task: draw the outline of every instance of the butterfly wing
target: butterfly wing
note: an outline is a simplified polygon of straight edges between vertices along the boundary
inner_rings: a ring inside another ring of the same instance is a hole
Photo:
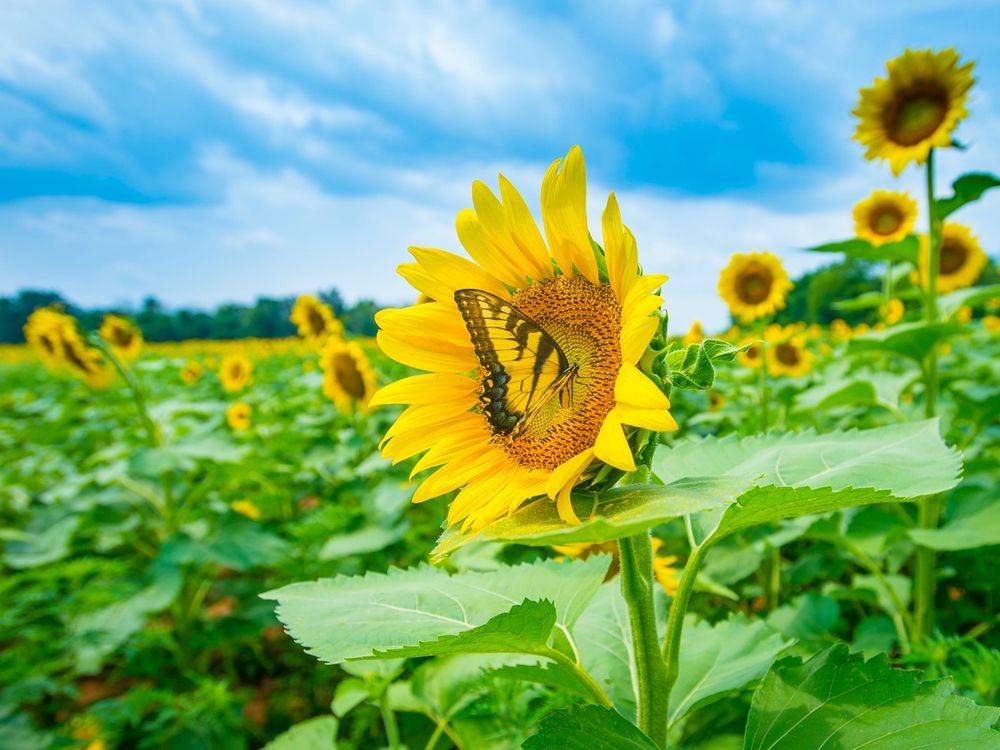
[[[483,384],[482,406],[492,426],[499,432],[509,434],[518,430],[543,406],[552,398],[566,390],[571,383],[576,372],[557,343],[541,326],[518,310],[515,306],[492,294],[480,290],[464,289],[455,292],[455,299],[470,334],[476,355],[484,369],[488,371]]]

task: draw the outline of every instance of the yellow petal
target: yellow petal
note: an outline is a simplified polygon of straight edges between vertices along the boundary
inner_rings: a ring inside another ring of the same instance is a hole
[[[478,367],[478,361],[473,354],[459,350],[447,351],[434,351],[434,338],[415,339],[409,336],[405,339],[395,336],[384,331],[380,331],[377,336],[377,343],[382,352],[392,359],[416,369],[432,372],[447,373],[468,372]]]
[[[637,252],[634,238],[623,226],[619,207],[614,193],[609,195],[605,210],[602,215],[602,230],[609,282],[619,301],[624,300],[627,289],[626,279],[633,277],[638,273],[637,260]]]
[[[648,430],[659,431],[674,431],[679,427],[670,413],[665,410],[648,409],[627,405],[620,404],[615,407],[621,422],[624,424]]]
[[[456,230],[460,241],[471,257],[485,269],[502,282],[516,288],[524,287],[525,276],[510,257],[507,249],[498,246],[492,239],[475,212],[467,208],[460,211],[456,219]]]
[[[669,400],[655,384],[633,364],[623,363],[618,375],[615,386],[615,399],[617,404],[624,404],[649,409],[669,410],[670,404]]]
[[[640,319],[636,322],[622,329],[620,339],[623,362],[632,363],[638,362],[659,326],[659,318],[649,317]]]
[[[630,447],[622,429],[616,410],[612,409],[605,419],[594,445],[594,455],[603,462],[624,471],[632,471],[636,468]]]
[[[449,292],[447,299],[433,298],[437,301],[454,304],[454,292],[459,289],[474,288],[489,292],[508,300],[509,294],[505,286],[485,269],[465,258],[439,249],[411,247],[409,251],[427,273],[440,281]]]
[[[551,165],[543,180],[541,198],[543,222],[548,243],[552,253],[564,274],[572,274],[574,266],[582,276],[594,283],[599,283],[597,264],[590,241],[586,212],[586,176],[583,155],[579,146],[573,146],[561,164],[558,160]]]
[[[572,525],[576,525],[581,522],[572,505],[571,495],[573,487],[573,484],[567,484],[559,493],[556,499],[557,512],[560,518],[566,523]]]
[[[525,201],[515,188],[503,175],[499,175],[499,182],[504,211],[511,236],[520,248],[525,258],[530,260],[532,271],[532,277],[537,280],[554,276],[550,257],[541,234]]]
[[[430,404],[442,402],[469,402],[473,405],[479,385],[475,379],[460,374],[436,373],[408,377],[384,386],[373,395],[369,403],[371,407],[393,404]]]
[[[567,486],[573,487],[593,458],[594,450],[589,448],[564,462],[553,470],[546,481],[545,492],[551,499],[556,499],[559,493]]]
[[[543,259],[536,255],[537,248],[523,245],[516,233],[516,227],[512,225],[514,219],[492,192],[484,183],[477,181],[473,185],[473,201],[477,217],[497,252],[503,255],[507,258],[518,281],[517,286],[522,288],[529,279],[539,279],[552,273],[547,253],[542,245]]]
[[[419,503],[454,490],[476,480],[480,477],[492,474],[496,467],[496,458],[491,451],[483,452],[482,447],[477,446],[474,459],[461,462],[453,462],[449,463],[425,479],[416,490],[413,497],[413,503]],[[469,455],[473,455],[470,450]]]

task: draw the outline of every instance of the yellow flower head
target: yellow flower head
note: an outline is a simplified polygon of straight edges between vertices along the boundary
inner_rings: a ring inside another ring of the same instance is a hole
[[[65,368],[94,388],[105,388],[110,384],[112,373],[100,351],[89,345],[81,333],[74,318],[53,308],[45,308],[32,312],[24,328],[25,338],[39,353],[46,365],[51,369],[56,370]]]
[[[38,354],[46,366],[52,370],[58,369],[63,363],[63,332],[66,327],[74,325],[72,318],[59,310],[51,307],[38,309],[31,313],[23,329],[26,341]]]
[[[810,373],[814,360],[814,354],[806,349],[804,336],[791,327],[772,326],[767,333],[767,343],[765,354],[769,374],[776,376],[800,377]]]
[[[652,537],[653,555],[652,563],[654,575],[666,594],[672,598],[676,596],[679,586],[679,579],[678,568],[674,566],[678,561],[678,557],[674,555],[661,555],[660,553],[663,543],[659,538]]]
[[[860,99],[853,113],[859,120],[854,136],[866,149],[865,158],[887,160],[894,174],[899,174],[910,162],[925,163],[931,148],[951,146],[953,130],[968,113],[966,107],[967,94],[974,82],[972,75],[974,63],[960,64],[959,55],[954,49],[913,51],[909,49],[886,64],[888,77],[876,79],[871,87],[860,90]]]
[[[747,254],[737,253],[732,256],[726,268],[721,272],[718,284],[719,294],[729,307],[730,311],[745,324],[772,314],[785,306],[785,298],[792,284],[780,260],[776,255],[766,252],[752,252]]]
[[[937,283],[937,292],[945,293],[973,285],[987,264],[988,259],[979,242],[968,227],[957,223],[945,222],[942,227],[942,231]],[[919,276],[922,284],[926,286],[929,281],[929,241],[926,235],[920,235]]]
[[[325,345],[320,355],[320,365],[323,371],[323,394],[333,400],[341,412],[349,413],[355,409],[364,412],[368,410],[368,404],[377,387],[375,373],[365,353],[355,341],[347,342],[333,337]]]
[[[874,191],[869,197],[859,202],[854,208],[853,213],[856,235],[860,238],[876,246],[902,240],[913,231],[917,214],[917,204],[907,193],[892,191]]]
[[[835,342],[840,342],[849,340],[852,335],[852,331],[849,325],[842,319],[834,319],[830,325],[830,338]]]
[[[223,359],[219,371],[220,380],[225,391],[230,392],[240,391],[248,385],[252,377],[253,365],[249,359],[243,354],[230,354]]]
[[[892,298],[884,311],[884,320],[887,325],[894,325],[902,319],[905,313],[905,305],[900,299]]]
[[[133,361],[139,356],[143,343],[143,337],[139,328],[131,321],[118,315],[106,314],[103,319],[99,332],[100,337],[105,340],[116,357],[127,362]]]
[[[741,351],[737,353],[737,360],[745,366],[752,369],[756,369],[760,367],[762,362],[762,347],[759,340],[755,337],[751,336],[742,340],[739,344],[740,347],[749,345],[745,351]]]
[[[983,326],[987,331],[994,332],[1000,331],[1000,316],[989,314],[982,317],[982,322]]]
[[[297,326],[299,335],[313,346],[320,346],[332,336],[342,338],[344,334],[344,329],[341,323],[335,316],[330,306],[311,295],[301,295],[296,299],[290,317],[291,322]]]
[[[705,339],[705,335],[700,321],[694,321],[682,340],[682,345],[685,347],[699,343]]]
[[[972,308],[968,306],[962,306],[955,312],[954,316],[957,321],[962,324],[967,324],[972,320],[973,314]]]
[[[522,197],[502,175],[499,198],[482,182],[473,183],[473,209],[464,209],[457,217],[457,234],[473,261],[438,249],[410,248],[416,262],[400,266],[400,274],[435,301],[377,314],[379,346],[391,358],[430,373],[408,378],[379,390],[371,405],[398,403],[409,405],[386,435],[383,452],[395,462],[426,451],[413,473],[440,466],[414,493],[416,503],[461,488],[449,511],[448,522],[476,530],[513,511],[529,499],[549,496],[566,522],[577,522],[569,492],[604,464],[626,472],[636,468],[626,426],[655,431],[676,429],[666,396],[636,365],[661,325],[656,313],[663,300],[654,293],[667,277],[640,275],[635,238],[622,222],[616,198],[610,195],[602,217],[603,252],[593,246],[587,222],[585,165],[582,151],[576,146],[549,167],[542,184],[541,205],[544,239]]]
[[[180,379],[187,385],[191,385],[198,381],[202,376],[203,372],[203,367],[198,361],[190,360],[180,369]]]
[[[233,511],[253,520],[259,520],[262,514],[258,507],[250,500],[243,499],[234,501],[229,505]]]
[[[227,408],[225,413],[226,421],[233,430],[238,431],[243,431],[249,428],[252,409],[250,405],[244,402],[235,402]]]

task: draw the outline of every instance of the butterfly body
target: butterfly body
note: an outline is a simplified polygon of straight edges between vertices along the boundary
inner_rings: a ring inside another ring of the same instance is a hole
[[[528,427],[533,417],[556,397],[564,407],[572,404],[572,385],[579,372],[579,365],[570,362],[562,348],[541,325],[501,298],[481,290],[463,289],[455,292],[455,299],[471,337],[474,349],[483,371],[480,407],[495,434],[516,437]]]

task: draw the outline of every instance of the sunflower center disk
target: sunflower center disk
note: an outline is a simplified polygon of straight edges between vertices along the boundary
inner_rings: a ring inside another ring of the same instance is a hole
[[[948,98],[944,91],[934,88],[927,88],[905,92],[895,101],[886,113],[886,129],[890,138],[899,145],[910,146],[922,142],[933,134],[945,119],[948,109]]]
[[[785,365],[792,366],[799,364],[799,353],[797,347],[789,343],[783,343],[776,346],[775,354],[778,361]]]
[[[594,445],[604,420],[615,404],[614,387],[622,362],[620,342],[621,326],[621,308],[610,286],[593,284],[579,276],[561,276],[533,283],[513,296],[513,304],[545,330],[563,351],[571,368],[578,368],[562,398],[552,397],[532,415],[520,432],[510,437],[494,430],[494,441],[501,445],[507,454],[521,465],[536,469],[551,470]],[[522,384],[511,382],[508,387],[516,389]]]
[[[943,244],[940,251],[939,273],[947,275],[953,274],[963,266],[966,260],[967,253],[966,248],[959,244],[951,243],[946,240]]]
[[[872,230],[877,234],[885,236],[890,235],[898,230],[902,222],[903,217],[895,206],[883,205],[876,210],[872,224]]]
[[[773,277],[767,269],[757,266],[747,268],[740,276],[737,285],[737,290],[740,297],[746,304],[758,304],[767,299],[770,293]]]
[[[325,326],[325,321],[321,314],[314,308],[310,307],[307,312],[308,322],[313,335],[315,336],[319,336],[324,332]]]
[[[365,385],[361,374],[358,370],[352,357],[345,353],[341,353],[336,355],[333,361],[333,372],[342,389],[356,401],[362,400],[365,394]]]

